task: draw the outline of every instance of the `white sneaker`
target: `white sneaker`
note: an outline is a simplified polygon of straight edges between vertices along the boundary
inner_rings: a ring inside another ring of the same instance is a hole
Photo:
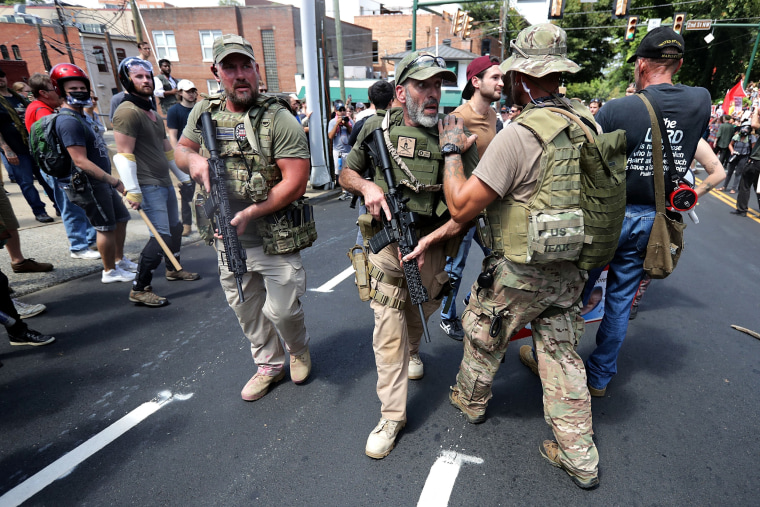
[[[424,374],[424,366],[419,355],[420,354],[412,354],[409,359],[408,370],[408,379],[413,380],[417,380],[423,378]]]
[[[16,299],[12,299],[15,308],[21,319],[33,317],[45,311],[47,307],[43,304],[27,304],[20,301]]]
[[[134,263],[129,258],[123,257],[115,266],[124,271],[134,273],[136,273],[138,268],[138,264]]]
[[[101,279],[102,283],[129,282],[133,282],[135,274],[123,271],[117,267],[109,271],[103,270]]]
[[[102,258],[99,252],[88,249],[77,251],[71,251],[71,257],[77,259],[96,260]]]

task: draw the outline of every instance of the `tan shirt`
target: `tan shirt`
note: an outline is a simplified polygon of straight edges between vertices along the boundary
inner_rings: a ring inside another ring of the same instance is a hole
[[[149,118],[145,111],[132,103],[124,101],[120,104],[113,117],[113,125],[114,131],[136,139],[134,151],[137,167],[137,177],[139,185],[156,185],[166,187],[172,187],[169,165],[165,155],[163,142],[166,137],[163,121],[156,113],[154,121]]]
[[[471,101],[468,102],[456,108],[452,114],[464,120],[465,125],[471,133],[478,136],[476,144],[480,160],[482,160],[484,153],[496,134],[496,122],[497,116],[495,111],[490,106],[485,115],[478,114],[471,106]]]
[[[509,123],[496,136],[473,173],[477,177],[496,192],[502,198],[510,194],[518,202],[527,202],[534,190],[537,179],[540,174],[540,163],[543,150],[538,140],[532,132],[516,123]]]

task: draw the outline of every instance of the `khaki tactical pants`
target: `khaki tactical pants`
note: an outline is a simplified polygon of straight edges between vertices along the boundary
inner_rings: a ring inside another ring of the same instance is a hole
[[[560,459],[567,468],[580,477],[588,478],[597,476],[598,454],[593,441],[591,405],[583,362],[575,350],[584,329],[584,322],[580,314],[580,298],[584,287],[586,275],[569,261],[539,266],[520,265],[502,259],[486,258],[484,268],[498,264],[494,274],[494,286],[490,289],[481,289],[476,282],[472,287],[470,303],[463,314],[462,319],[465,332],[464,355],[457,378],[457,387],[461,400],[473,410],[484,413],[489,400],[492,396],[491,387],[511,336],[530,322],[542,385],[545,420],[551,426],[560,451]],[[491,326],[497,315],[501,316],[501,331],[493,334]]]
[[[300,299],[304,294],[306,286],[306,276],[302,263],[300,253],[281,255],[265,255],[262,247],[246,248],[247,258],[246,264],[248,271],[243,278],[244,304],[239,301],[235,277],[227,268],[219,256],[220,281],[228,303],[237,316],[241,327],[246,337],[251,343],[252,355],[260,373],[267,375],[275,375],[281,371],[287,359],[280,337],[291,355],[299,355],[306,351],[310,339],[305,327],[303,309]]]
[[[375,319],[373,342],[378,378],[376,390],[382,405],[381,409],[382,417],[394,421],[406,420],[406,410],[408,379],[408,363],[410,354],[418,353],[423,330],[418,307],[409,301],[406,286],[401,287],[377,281],[374,277],[371,281],[372,288],[389,297],[406,301],[403,308],[399,310],[383,304],[373,299],[371,303]],[[426,321],[440,306],[440,300],[435,300],[448,277],[444,270],[445,265],[444,244],[437,244],[425,251],[425,260],[421,273],[422,282],[430,295],[430,301],[422,305]],[[370,253],[369,261],[387,275],[397,278],[404,276],[396,245],[391,244],[377,254]]]

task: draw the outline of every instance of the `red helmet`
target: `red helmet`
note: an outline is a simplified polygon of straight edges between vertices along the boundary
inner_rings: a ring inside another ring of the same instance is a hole
[[[54,66],[50,71],[51,80],[57,94],[61,97],[65,97],[65,93],[63,90],[63,83],[72,79],[76,79],[84,82],[89,92],[90,90],[90,82],[85,72],[79,66],[69,63],[62,63]]]

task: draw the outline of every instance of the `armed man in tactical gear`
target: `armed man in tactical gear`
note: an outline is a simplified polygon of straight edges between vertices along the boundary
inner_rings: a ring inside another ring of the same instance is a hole
[[[224,35],[214,41],[212,70],[223,86],[224,95],[204,100],[195,105],[176,148],[179,166],[188,171],[200,187],[196,200],[195,212],[199,233],[209,243],[214,242],[219,254],[220,281],[229,305],[235,312],[245,336],[249,340],[257,371],[242,389],[241,396],[244,401],[255,401],[266,395],[271,385],[285,377],[286,350],[290,357],[290,376],[295,385],[304,383],[311,372],[309,336],[304,324],[304,312],[300,299],[305,293],[306,277],[299,251],[316,238],[316,231],[310,206],[303,201],[310,170],[308,142],[303,130],[283,100],[258,94],[260,75],[251,44],[238,35]],[[211,188],[208,152],[217,153],[224,163],[224,182],[233,216],[229,223],[236,228],[245,268],[240,281],[243,298],[239,297],[236,275],[228,267],[223,240],[197,204],[207,199]],[[199,118],[208,111],[215,124],[216,149],[208,144],[198,127]]]
[[[133,209],[142,209],[178,262],[180,256],[182,224],[179,218],[177,198],[170,175],[170,171],[182,182],[189,181],[189,176],[178,169],[174,161],[174,151],[166,134],[163,121],[156,113],[152,100],[154,85],[152,64],[135,56],[123,60],[119,66],[119,78],[126,91],[124,100],[118,107],[113,117],[114,137],[118,153],[113,159],[126,190],[125,202]],[[166,256],[157,238],[151,232],[151,237],[141,253],[129,300],[140,305],[159,307],[168,304],[168,300],[154,293],[151,284],[153,272]],[[193,281],[199,279],[199,275],[185,270],[176,270],[167,256],[165,278],[170,281]]]
[[[558,95],[561,72],[576,72],[581,68],[567,58],[566,32],[550,23],[525,28],[511,44],[512,55],[499,66],[506,75],[506,88],[515,104],[526,105],[522,113],[497,135],[470,178],[458,154],[454,153],[445,158],[444,191],[451,214],[457,223],[468,223],[486,210],[485,216],[476,220],[485,243],[494,253],[483,261],[483,272],[472,287],[472,296],[462,318],[465,333],[464,356],[449,400],[474,424],[484,421],[493,381],[512,335],[530,322],[538,358],[538,370],[543,388],[545,420],[552,428],[556,441],[544,440],[539,452],[555,466],[563,468],[581,489],[598,486],[598,454],[592,438],[591,406],[584,365],[575,350],[584,328],[579,305],[587,273],[575,266],[583,240],[583,222],[578,212],[581,194],[578,142],[584,139],[583,129],[567,116],[547,109],[547,105],[581,117],[593,128],[593,118],[578,101],[571,102]],[[465,151],[473,140],[464,133],[462,120],[448,115],[440,127],[440,145],[450,143]],[[542,241],[546,248],[536,248]]]
[[[349,192],[362,195],[368,211],[377,222],[381,222],[381,214],[391,221],[391,214],[384,194],[385,182],[382,169],[375,168],[374,180],[366,180],[361,176],[371,167],[380,163],[371,160],[364,142],[378,127],[383,129],[386,146],[391,153],[394,179],[399,182],[403,198],[410,198],[406,206],[419,217],[416,231],[420,241],[404,261],[417,260],[423,284],[431,298],[423,306],[425,320],[439,307],[444,288],[448,286],[448,276],[444,270],[446,255],[455,255],[466,225],[459,225],[451,221],[443,199],[441,184],[444,155],[439,147],[437,126],[442,80],[455,81],[457,77],[447,69],[444,59],[425,52],[411,52],[396,66],[396,95],[403,107],[379,112],[367,120],[346,162],[347,170],[341,172],[340,185]],[[398,434],[405,424],[408,379],[421,379],[424,373],[418,350],[424,326],[416,306],[411,302],[396,243],[390,244],[377,253],[369,253],[371,284],[371,306],[375,314],[373,340],[378,378],[376,390],[382,404],[380,421],[368,438],[365,453],[372,458],[381,459],[391,452]],[[468,173],[477,165],[477,149],[471,149],[461,155]],[[363,233],[365,240],[372,236],[371,230]]]

